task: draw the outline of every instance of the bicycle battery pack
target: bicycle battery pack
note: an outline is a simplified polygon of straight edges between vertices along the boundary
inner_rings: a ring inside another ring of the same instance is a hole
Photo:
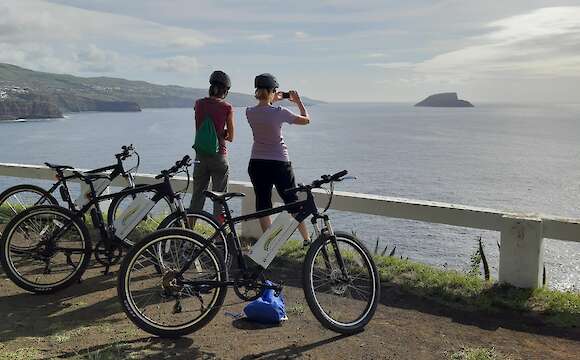
[[[111,181],[110,179],[96,179],[93,183],[94,188],[97,196],[101,195],[107,188],[110,185]],[[87,187],[87,191],[81,193],[79,197],[75,202],[75,206],[80,209],[89,202],[89,197],[91,193]]]
[[[155,206],[155,202],[148,198],[146,194],[140,193],[135,198],[114,222],[115,234],[119,239],[124,239],[150,211]]]
[[[266,231],[258,240],[250,250],[249,257],[255,262],[264,268],[267,268],[274,258],[283,244],[289,239],[299,225],[292,215],[286,212],[281,212]]]

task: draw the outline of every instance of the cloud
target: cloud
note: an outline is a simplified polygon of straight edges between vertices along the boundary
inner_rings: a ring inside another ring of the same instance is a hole
[[[272,40],[273,39],[273,35],[271,34],[253,34],[255,35],[250,35],[246,37],[248,39],[253,41],[264,42],[268,42]]]
[[[364,65],[372,67],[378,67],[384,69],[397,70],[414,68],[415,64],[414,63],[406,62],[392,62],[388,63],[369,63]]]
[[[505,18],[488,23],[485,27],[488,33],[468,39],[471,44],[458,49],[440,54],[426,60],[414,63],[402,62],[376,63],[366,65],[392,70],[396,69],[414,73],[405,76],[422,77],[431,81],[453,78],[455,82],[495,78],[536,78],[580,76],[580,5],[569,7],[557,7],[541,8],[528,13]]]
[[[189,49],[196,48],[218,40],[213,37],[191,29],[162,25],[157,23],[128,16],[81,9],[73,7],[54,4],[36,0],[19,1],[15,0],[0,0],[0,41],[5,42],[39,41],[43,39],[78,40],[95,39],[125,41],[147,47],[158,46],[167,47],[172,46]]]
[[[80,66],[79,70],[81,71],[93,73],[100,73],[111,72],[115,70],[115,66],[121,61],[121,57],[118,53],[104,50],[91,43],[88,47],[78,50],[74,58]]]
[[[44,71],[90,74],[121,72],[138,64],[155,71],[182,73],[195,70],[200,66],[193,52],[206,45],[221,41],[214,37],[191,29],[161,24],[128,16],[78,8],[35,0],[20,1],[14,0],[0,0],[0,62],[7,62]]]
[[[150,62],[154,70],[165,72],[170,72],[187,74],[191,74],[196,72],[200,67],[200,65],[195,57],[187,56],[176,56],[168,58],[155,60]]]
[[[296,31],[294,34],[295,38],[301,40],[301,39],[305,39],[309,37],[309,34],[306,33],[302,31]]]

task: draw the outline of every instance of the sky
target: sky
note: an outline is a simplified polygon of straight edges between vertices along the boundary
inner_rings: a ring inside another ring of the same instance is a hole
[[[580,103],[580,1],[521,0],[485,1],[459,0],[320,0],[316,1],[226,0],[199,1],[191,0],[0,0],[0,61],[36,70],[87,76],[108,76],[195,87],[207,87],[210,72],[219,68],[232,76],[232,91],[252,93],[254,75],[269,71],[278,77],[282,89],[296,89],[303,95],[321,100],[347,102],[415,102],[433,93],[451,91],[472,102],[533,103]]]

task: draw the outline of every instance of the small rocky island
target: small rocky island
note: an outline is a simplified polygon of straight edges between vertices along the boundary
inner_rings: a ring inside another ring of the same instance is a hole
[[[450,93],[441,93],[432,95],[423,100],[414,106],[421,107],[475,107],[469,101],[458,99],[457,93],[452,92]]]

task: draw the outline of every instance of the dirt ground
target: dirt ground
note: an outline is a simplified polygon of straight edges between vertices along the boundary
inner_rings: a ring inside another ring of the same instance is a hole
[[[283,290],[287,300],[288,320],[280,326],[262,326],[231,317],[227,312],[239,313],[244,308],[232,291],[228,291],[227,304],[210,324],[196,333],[178,340],[164,340],[150,336],[137,328],[124,316],[116,296],[116,280],[114,276],[101,274],[102,268],[92,268],[85,274],[83,282],[54,295],[33,295],[22,291],[0,273],[0,358],[77,358],[81,355],[93,354],[92,358],[100,359],[94,354],[108,352],[113,358],[160,359],[287,359],[448,359],[452,353],[464,347],[495,347],[496,351],[513,359],[577,359],[580,352],[580,329],[556,329],[513,314],[503,314],[492,317],[480,314],[457,312],[402,293],[398,288],[385,283],[380,305],[374,318],[363,333],[347,337],[338,335],[321,327],[307,307],[302,290],[298,287],[286,286]],[[291,279],[282,279],[287,283],[296,283]]]

